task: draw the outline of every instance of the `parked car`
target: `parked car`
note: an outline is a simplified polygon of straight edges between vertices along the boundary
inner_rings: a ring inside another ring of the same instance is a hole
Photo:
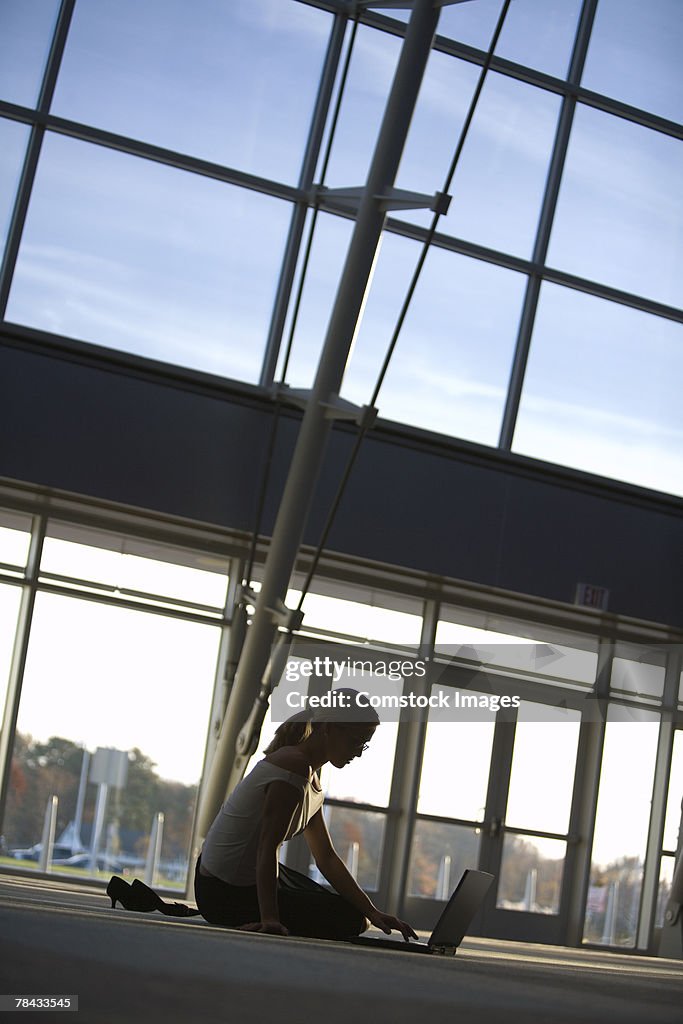
[[[73,852],[70,846],[55,844],[53,847],[52,866],[65,866],[89,869],[91,861],[91,854],[87,851]],[[39,861],[43,845],[39,843],[30,848],[12,850],[9,855],[19,860]],[[116,859],[108,856],[104,853],[99,853],[97,859],[97,870],[119,873],[123,871],[123,865]]]

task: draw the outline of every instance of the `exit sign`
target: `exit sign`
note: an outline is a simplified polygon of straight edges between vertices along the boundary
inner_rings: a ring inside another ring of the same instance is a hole
[[[586,583],[578,583],[576,589],[575,604],[604,611],[608,609],[609,592],[606,588]]]

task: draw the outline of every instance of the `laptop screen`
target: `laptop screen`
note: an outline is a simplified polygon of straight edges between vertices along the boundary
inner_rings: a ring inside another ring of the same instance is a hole
[[[446,945],[459,946],[470,924],[480,907],[493,881],[494,876],[488,873],[474,870],[465,870],[454,892],[439,919],[429,940],[429,945]]]

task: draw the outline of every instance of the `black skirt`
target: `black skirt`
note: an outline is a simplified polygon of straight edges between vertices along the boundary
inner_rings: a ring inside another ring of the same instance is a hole
[[[368,925],[364,915],[336,893],[330,891],[298,871],[281,864],[279,868],[277,895],[281,923],[294,935],[333,939],[341,939],[360,934]],[[256,885],[234,886],[214,877],[201,874],[199,870],[201,859],[199,857],[195,871],[195,899],[200,912],[207,922],[214,925],[236,927],[261,920]]]

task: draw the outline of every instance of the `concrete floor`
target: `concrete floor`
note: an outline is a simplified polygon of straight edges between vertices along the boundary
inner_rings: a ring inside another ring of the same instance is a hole
[[[79,995],[78,1024],[121,1022],[219,1022],[305,1024],[319,1020],[325,1024],[369,1019],[374,1024],[442,1024],[616,1024],[683,1024],[683,962],[474,938],[466,939],[455,958],[428,957],[297,938],[270,937],[211,927],[198,918],[184,920],[110,909],[108,898],[68,883],[0,877],[0,994]],[[42,1021],[54,1016],[54,1011],[25,1011],[20,1019]]]

